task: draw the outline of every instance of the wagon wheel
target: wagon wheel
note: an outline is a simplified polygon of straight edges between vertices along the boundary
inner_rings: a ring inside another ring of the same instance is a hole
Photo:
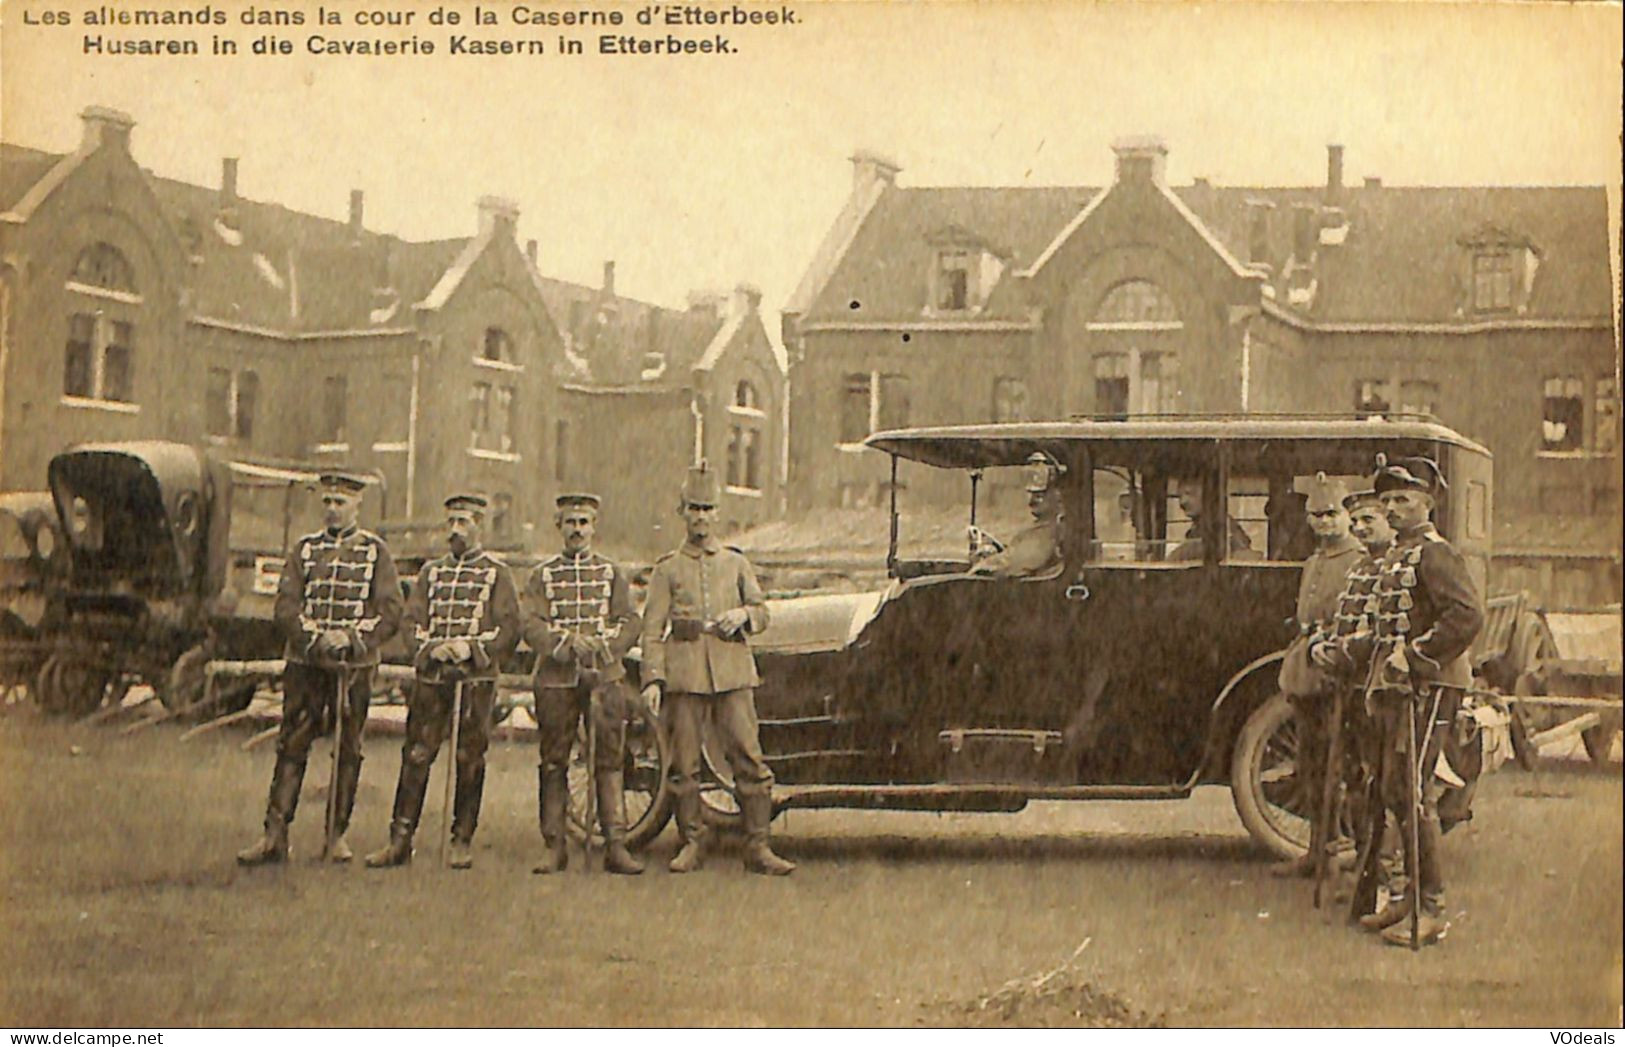
[[[623,760],[623,799],[626,815],[628,848],[641,848],[655,839],[672,816],[672,800],[666,777],[668,762],[668,740],[658,721],[636,702],[626,728],[625,754]],[[587,805],[588,776],[586,764],[586,724],[584,716],[578,728],[567,772],[569,799],[566,826],[571,837],[579,841],[584,837]],[[592,828],[594,843],[601,845],[603,839],[597,825]]]
[[[159,698],[170,713],[196,712],[210,714],[223,714],[237,712],[247,707],[257,690],[258,682],[253,677],[217,679],[214,693],[206,708],[200,704],[204,701],[207,664],[214,654],[206,644],[198,644],[182,653],[170,669],[164,686],[159,689]]]
[[[1307,853],[1310,839],[1309,814],[1320,801],[1297,775],[1299,732],[1293,707],[1284,694],[1277,692],[1252,713],[1238,735],[1232,758],[1230,782],[1234,805],[1250,836],[1279,858],[1292,859]],[[1344,824],[1341,830],[1352,836],[1352,825]],[[1340,819],[1347,821],[1347,809],[1340,813]],[[1345,737],[1345,744],[1352,745],[1354,739]]]
[[[88,666],[68,660],[58,655],[51,655],[41,668],[35,689],[42,706],[48,711],[82,716],[97,711],[110,696],[120,703],[129,688],[129,681],[121,674],[99,667]]]
[[[1521,768],[1530,772],[1538,766],[1539,754],[1529,740],[1531,736],[1558,723],[1560,718],[1552,707],[1529,705],[1516,701],[1515,696],[1536,696],[1547,694],[1546,681],[1539,671],[1540,662],[1559,657],[1558,649],[1546,628],[1537,621],[1537,627],[1526,633],[1512,659],[1512,665],[1517,674],[1514,681],[1510,728],[1515,758]]]

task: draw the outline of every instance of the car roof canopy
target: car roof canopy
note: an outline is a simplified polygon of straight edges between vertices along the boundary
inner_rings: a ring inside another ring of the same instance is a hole
[[[1180,416],[1130,419],[1121,421],[1085,420],[925,427],[877,432],[865,440],[866,445],[899,457],[942,468],[962,469],[1020,465],[1035,451],[1044,451],[1064,460],[1074,457],[1081,446],[1089,443],[1227,441],[1243,440],[1326,441],[1339,443],[1417,440],[1445,443],[1488,457],[1488,450],[1438,422],[1419,420],[1352,419],[1346,416],[1310,416],[1233,415],[1227,416]]]

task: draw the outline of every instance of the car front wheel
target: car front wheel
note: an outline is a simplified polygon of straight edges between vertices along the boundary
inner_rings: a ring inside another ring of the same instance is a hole
[[[1241,821],[1252,837],[1270,852],[1283,860],[1307,853],[1311,827],[1307,815],[1313,807],[1305,784],[1297,773],[1299,731],[1294,711],[1285,694],[1276,692],[1249,716],[1237,739],[1232,758],[1230,780],[1234,804]]]

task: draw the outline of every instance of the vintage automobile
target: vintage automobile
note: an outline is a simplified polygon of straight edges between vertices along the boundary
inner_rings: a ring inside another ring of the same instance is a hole
[[[202,697],[204,665],[213,657],[274,658],[280,651],[271,619],[271,605],[291,526],[314,517],[313,472],[229,460],[204,449],[162,441],[78,445],[52,458],[47,474],[67,552],[60,578],[48,588],[47,619],[41,639],[48,653],[37,674],[35,692],[46,708],[81,714],[120,700],[132,683],[145,682],[171,710],[188,709]],[[224,687],[210,699],[215,706],[238,707],[250,699],[255,681],[243,680]]]
[[[62,560],[56,554],[61,542],[56,516],[49,492],[19,492],[0,495],[0,690],[9,699],[14,692],[24,693],[31,687],[46,652],[40,636],[46,623],[47,593],[54,588]]]
[[[877,591],[773,600],[770,627],[751,639],[764,681],[756,694],[763,747],[776,775],[775,810],[814,807],[1015,812],[1034,799],[1181,799],[1204,784],[1227,784],[1246,829],[1268,850],[1287,857],[1306,848],[1308,796],[1294,774],[1295,730],[1289,705],[1277,690],[1278,667],[1290,638],[1301,562],[1311,549],[1302,493],[1318,472],[1359,483],[1370,475],[1376,456],[1426,455],[1440,462],[1451,486],[1435,515],[1441,530],[1463,553],[1482,593],[1490,550],[1493,465],[1485,448],[1432,421],[1253,416],[1073,421],[924,428],[876,433],[866,444],[890,458],[890,582]],[[1025,505],[1019,467],[1037,451],[1063,465],[1058,558],[1047,570],[1022,578],[972,573],[968,546],[914,540],[899,501],[964,485],[969,491],[968,523],[1008,538]],[[634,838],[657,834],[671,807],[657,765],[664,748],[645,744],[627,778]],[[717,822],[728,823],[733,807],[726,767],[707,746],[708,808]]]

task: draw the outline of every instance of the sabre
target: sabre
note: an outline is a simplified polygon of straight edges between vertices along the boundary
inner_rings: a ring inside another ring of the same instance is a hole
[[[1414,952],[1420,948],[1419,928],[1421,900],[1419,878],[1419,824],[1421,809],[1418,740],[1416,721],[1418,709],[1417,695],[1412,691],[1406,708],[1410,748],[1407,754],[1407,799],[1408,807],[1406,849],[1406,863],[1411,906],[1409,917],[1410,947]]]
[[[323,857],[330,858],[335,841],[338,806],[340,751],[343,735],[343,721],[348,699],[348,660],[341,660],[337,669],[335,692],[334,726],[331,759],[331,769],[328,796],[326,834]]]
[[[1311,846],[1319,847],[1314,856],[1315,884],[1313,894],[1313,904],[1316,909],[1321,907],[1323,893],[1330,865],[1329,845],[1334,838],[1335,820],[1339,813],[1338,797],[1342,780],[1343,745],[1342,726],[1344,695],[1342,687],[1334,689],[1332,705],[1327,758],[1318,820],[1311,834]]]
[[[589,694],[587,714],[585,745],[587,792],[584,809],[583,872],[590,874],[591,865],[593,825],[597,819],[597,781],[596,760],[597,738],[597,717],[601,705],[600,688],[594,687]]]
[[[443,792],[443,819],[440,852],[440,862],[443,867],[448,864],[454,801],[454,787],[457,771],[461,712],[463,707],[464,681],[459,679],[454,686],[449,748]]]

